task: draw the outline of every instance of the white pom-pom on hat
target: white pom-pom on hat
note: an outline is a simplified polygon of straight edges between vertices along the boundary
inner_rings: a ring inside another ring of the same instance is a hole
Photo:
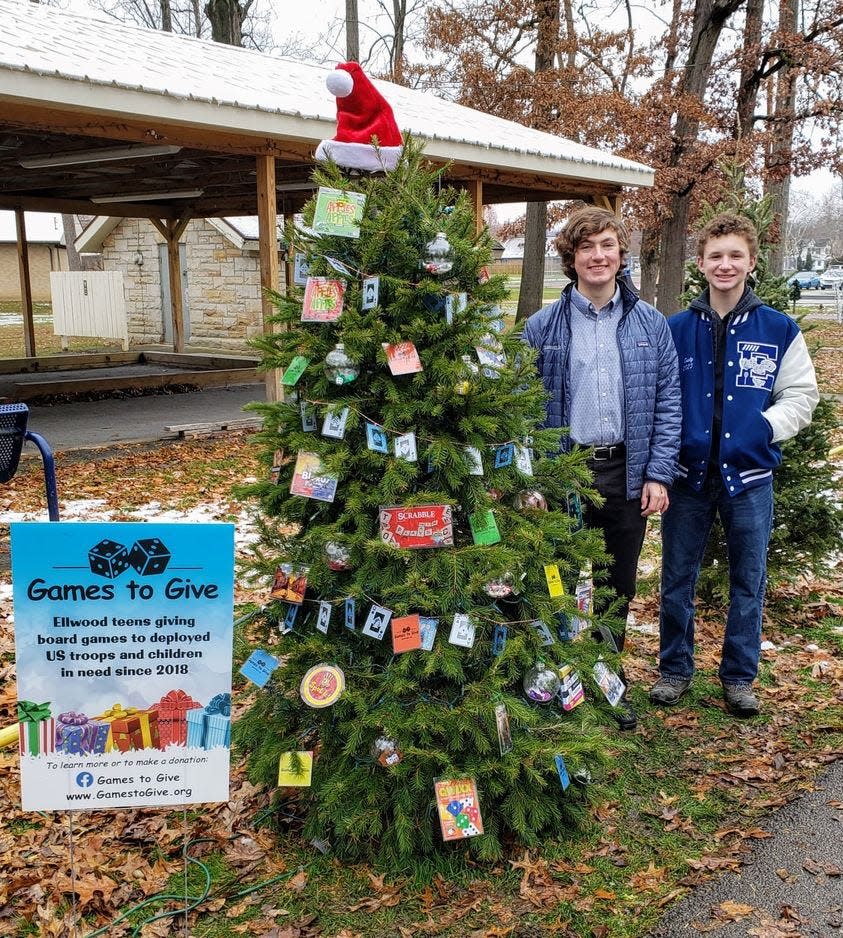
[[[352,76],[346,71],[342,69],[336,69],[327,76],[326,81],[327,88],[336,98],[344,98],[352,93],[354,86],[354,81]]]

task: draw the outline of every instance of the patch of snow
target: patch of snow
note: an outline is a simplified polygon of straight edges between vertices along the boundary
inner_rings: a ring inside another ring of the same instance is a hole
[[[62,503],[60,509],[60,517],[62,521],[80,520],[85,521],[108,521],[114,516],[115,509],[107,508],[107,503],[105,499],[82,499]]]
[[[654,623],[643,623],[639,624],[632,624],[628,625],[628,628],[638,633],[650,635],[659,635],[659,630],[658,625]]]
[[[805,650],[811,652],[819,652],[819,646],[814,643],[810,643],[805,646]]]
[[[779,650],[776,645],[772,642],[766,640],[761,642],[760,649],[763,651],[777,651]]]

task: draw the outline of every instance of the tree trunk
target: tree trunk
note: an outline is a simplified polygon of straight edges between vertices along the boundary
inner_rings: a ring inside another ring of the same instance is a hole
[[[544,276],[546,249],[547,208],[546,202],[528,202],[526,209],[526,222],[521,284],[516,315],[516,323],[524,320],[543,305]]]
[[[647,303],[654,304],[655,300],[658,276],[659,256],[659,232],[650,226],[643,231],[640,252],[640,267],[641,271],[640,296]]]
[[[677,187],[664,208],[659,251],[658,307],[668,315],[678,310],[684,277],[685,242],[690,212],[690,203],[697,176],[695,169],[689,169],[678,181]],[[727,20],[746,0],[697,0],[688,55],[680,88],[683,95],[703,100],[711,71],[711,62],[720,35]],[[678,169],[687,163],[688,154],[692,151],[700,129],[700,118],[681,109],[677,113],[673,134],[674,143],[667,166]]]
[[[347,61],[356,62],[360,61],[359,41],[358,0],[345,0],[346,26],[346,57]]]
[[[242,45],[242,28],[245,12],[237,0],[209,0],[205,8],[211,27],[212,39],[217,42],[237,46]]]
[[[771,141],[765,171],[765,192],[772,196],[772,209],[776,218],[779,235],[777,241],[771,245],[769,264],[771,273],[776,276],[782,276],[785,256],[785,244],[784,233],[787,227],[791,176],[790,169],[793,152],[793,130],[794,126],[797,84],[797,70],[788,63],[777,75],[774,119],[770,134]],[[779,29],[785,33],[795,33],[798,25],[798,0],[781,0],[779,22]]]
[[[565,33],[567,46],[566,61],[566,67],[572,71],[576,66],[576,47],[577,39],[574,22],[574,16],[572,0],[564,0],[564,6],[563,4],[565,24],[566,28]]]
[[[62,221],[68,267],[69,271],[79,271],[83,269],[80,257],[75,247],[75,239],[77,235],[74,216],[71,214],[62,214]]]
[[[528,202],[526,212],[524,250],[521,285],[515,322],[523,320],[542,306],[543,296],[546,248],[547,214],[547,202]],[[557,51],[560,23],[560,0],[536,0],[535,8],[538,21],[535,67],[536,74],[554,68]],[[544,125],[548,115],[533,112],[533,125],[539,127]]]
[[[680,310],[680,296],[683,291],[686,254],[686,241],[690,212],[690,192],[686,195],[677,196],[672,199],[673,215],[662,223],[659,253],[660,263],[657,296],[658,308],[668,317]]]
[[[737,139],[746,140],[752,132],[753,120],[759,88],[760,74],[758,67],[758,52],[760,45],[762,32],[764,0],[747,0],[746,15],[743,39],[741,73],[737,96],[737,107],[734,134]]]
[[[173,30],[171,0],[159,0],[161,16],[161,31],[172,32]]]
[[[536,0],[536,12],[538,21],[537,32],[537,41],[535,59],[535,69],[537,73],[550,70],[554,67],[558,46],[560,22],[560,0]]]
[[[403,84],[404,49],[407,10],[407,0],[393,0],[393,23],[394,31],[390,58],[391,74],[392,81],[399,84]]]

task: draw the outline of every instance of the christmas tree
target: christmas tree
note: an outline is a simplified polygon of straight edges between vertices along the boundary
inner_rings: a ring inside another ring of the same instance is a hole
[[[584,580],[592,560],[603,556],[599,534],[581,527],[581,499],[592,497],[584,451],[559,455],[560,431],[542,429],[546,396],[529,349],[507,328],[499,305],[506,294],[504,278],[487,276],[491,238],[475,230],[473,207],[466,194],[447,189],[441,171],[428,165],[415,142],[409,139],[395,168],[384,175],[348,176],[332,163],[315,171],[318,194],[304,209],[303,225],[287,234],[307,265],[307,282],[275,298],[277,331],[260,339],[264,367],[282,370],[285,401],[260,406],[267,478],[249,489],[260,502],[261,534],[254,565],[278,599],[267,607],[265,646],[281,663],[237,728],[236,739],[248,752],[251,779],[275,787],[282,760],[280,799],[296,779],[305,839],[329,840],[339,856],[367,856],[389,866],[441,848],[443,839],[463,839],[481,858],[496,858],[508,839],[531,845],[544,833],[558,834],[585,816],[589,795],[590,770],[604,762],[607,743],[595,706],[607,706],[591,672],[601,653],[610,667],[615,663],[606,646],[592,641]],[[612,675],[597,669],[610,699]]]

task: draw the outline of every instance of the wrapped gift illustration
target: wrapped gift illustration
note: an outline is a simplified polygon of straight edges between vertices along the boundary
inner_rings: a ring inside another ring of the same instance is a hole
[[[137,748],[147,748],[161,749],[158,726],[158,711],[154,709],[143,711],[133,707],[125,707],[121,704],[116,703],[106,711],[94,718],[98,721],[105,722],[112,728],[108,735],[105,751],[110,752],[117,748],[115,743],[112,724],[117,720],[124,720],[135,715],[139,718],[142,737],[142,746]]]
[[[222,693],[215,696],[205,708],[206,718],[206,724],[204,748],[209,749],[220,747],[230,747],[231,715],[231,699],[229,693]]]
[[[161,749],[158,722],[158,711],[154,708],[144,711],[140,711],[139,715],[141,722],[141,728],[144,745],[144,748],[148,748]]]
[[[177,689],[167,693],[154,708],[157,712],[158,718],[157,722],[161,748],[165,749],[168,745],[186,745],[187,739],[187,723],[186,716],[187,712],[197,708],[201,709],[202,705],[181,689]]]
[[[141,750],[145,748],[141,723],[141,714],[137,713],[115,719],[111,722],[111,734],[114,747],[121,752],[127,752],[131,750]]]
[[[191,747],[208,749],[230,746],[231,708],[230,694],[222,693],[216,695],[204,709],[196,709],[187,711],[187,745]]]
[[[88,753],[104,753],[109,733],[108,724],[91,720],[83,713],[69,711],[59,715],[56,722],[55,733],[55,750],[70,755],[78,755]]]
[[[18,702],[19,738],[19,749],[21,755],[37,755],[53,753],[55,749],[55,722],[51,715],[50,706],[48,702],[40,704],[23,700]]]
[[[193,748],[204,748],[205,726],[205,719],[206,715],[204,709],[195,708],[186,712],[187,733],[186,746]]]

